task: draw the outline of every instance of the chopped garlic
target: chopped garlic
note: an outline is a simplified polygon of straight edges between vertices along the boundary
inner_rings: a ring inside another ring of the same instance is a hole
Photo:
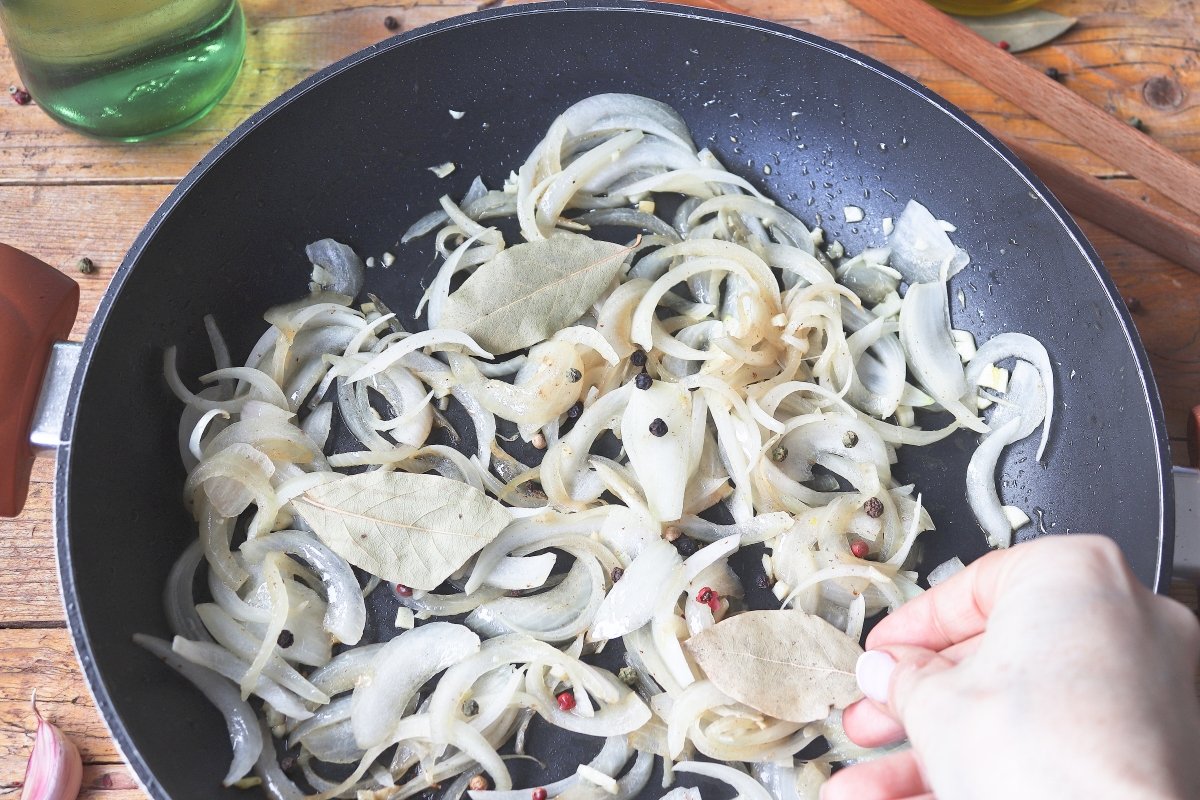
[[[412,609],[405,606],[400,606],[397,610],[395,622],[395,627],[407,630],[415,628],[415,618]]]
[[[461,111],[457,111],[449,108],[449,113],[452,118],[456,120],[462,119],[465,116],[465,112]]]
[[[376,261],[374,257],[368,257],[365,261],[365,266],[368,268],[374,268],[376,265]]]
[[[444,179],[456,170],[456,165],[452,162],[444,162],[444,163],[434,166],[429,167],[428,170],[434,173],[439,178]]]
[[[772,591],[776,598],[782,601],[785,598],[790,594],[791,588],[785,581],[780,580],[776,582],[772,588]]]
[[[656,203],[652,200],[640,200],[637,204],[637,210],[647,214],[654,214],[656,209]]]
[[[955,329],[951,331],[951,337],[954,343],[954,347],[960,358],[963,363],[970,361],[974,356],[977,351],[977,349],[974,337],[969,331]]]
[[[617,782],[610,776],[587,765],[582,764],[577,767],[577,774],[579,778],[600,788],[608,794],[616,795],[620,793],[620,788]]]
[[[1009,505],[1003,506],[1004,513],[1010,525],[1014,531],[1019,529],[1030,522],[1030,517],[1018,507]]]
[[[381,258],[381,262],[383,267],[387,268],[391,266],[395,263],[395,256],[390,252],[384,252]]]
[[[762,557],[762,562],[764,573],[768,581],[772,580],[774,576],[772,565],[771,556],[764,554]]]
[[[846,223],[854,223],[861,222],[864,218],[864,212],[862,208],[855,206],[847,206],[842,209]]]
[[[889,217],[882,219],[882,231],[885,236],[890,236],[894,228],[893,219],[894,218]]]
[[[997,367],[993,364],[984,369],[980,377],[979,386],[1003,393],[1007,392],[1009,377],[1009,371],[1003,368]]]

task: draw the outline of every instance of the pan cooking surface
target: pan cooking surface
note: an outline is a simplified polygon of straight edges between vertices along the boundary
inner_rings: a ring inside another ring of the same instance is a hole
[[[209,369],[201,317],[214,313],[237,360],[262,330],[264,309],[303,294],[309,272],[303,245],[324,235],[350,243],[364,256],[395,252],[395,266],[369,270],[366,288],[408,316],[435,267],[431,236],[401,247],[398,236],[444,193],[460,197],[476,173],[493,187],[518,165],[555,115],[586,95],[609,91],[643,94],[670,104],[686,118],[696,140],[810,225],[819,224],[851,252],[883,243],[882,224],[913,197],[959,228],[953,239],[973,256],[971,265],[951,282],[953,323],[983,340],[1005,329],[1040,338],[1054,361],[1059,401],[1045,465],[1035,463],[1036,435],[1009,449],[1001,463],[1001,496],[1033,513],[1035,522],[1018,536],[1100,530],[1118,539],[1141,581],[1159,587],[1172,541],[1161,414],[1137,335],[1093,252],[1059,206],[981,130],[926,90],[857,54],[796,31],[737,17],[663,6],[552,4],[484,12],[413,32],[351,57],[308,80],[247,122],[185,179],[135,243],[89,333],[67,423],[73,442],[59,454],[57,517],[61,574],[71,630],[99,706],[138,776],[155,798],[247,797],[218,787],[230,756],[223,722],[199,694],[130,642],[133,632],[168,633],[159,598],[169,565],[196,532],[179,499],[184,477],[174,440],[179,406],[161,379],[162,349],[179,344],[181,374],[192,377]],[[987,549],[964,499],[963,477],[974,440],[962,432],[937,446],[904,449],[898,476],[918,483],[938,530],[923,536],[926,568],[957,554],[967,561]],[[529,749],[549,761],[548,772],[513,776],[545,781],[566,775],[600,747],[534,734]],[[840,212],[847,204],[863,208],[866,219],[850,226]],[[444,180],[425,169],[447,160],[458,168]],[[395,633],[388,623],[376,625],[379,637]],[[644,795],[662,794],[654,779]]]

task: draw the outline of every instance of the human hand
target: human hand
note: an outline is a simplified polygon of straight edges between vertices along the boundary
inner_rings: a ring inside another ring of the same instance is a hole
[[[869,635],[859,666],[859,682],[868,697],[847,708],[842,718],[848,737],[863,746],[879,746],[907,736],[913,748],[841,770],[822,789],[821,800],[1066,800],[1070,798],[1176,800],[1200,798],[1200,709],[1193,684],[1200,650],[1200,628],[1194,615],[1179,603],[1149,592],[1130,572],[1117,546],[1102,536],[1050,536],[987,555],[881,621]]]

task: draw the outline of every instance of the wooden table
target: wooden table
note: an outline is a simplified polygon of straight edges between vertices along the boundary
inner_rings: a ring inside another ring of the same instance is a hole
[[[230,94],[209,117],[177,135],[139,146],[105,145],[60,128],[33,106],[20,107],[0,98],[0,240],[33,253],[81,282],[82,305],[73,336],[82,339],[103,291],[139,229],[175,184],[209,148],[260,106],[320,67],[390,35],[384,19],[391,15],[405,30],[477,8],[471,3],[431,0],[388,6],[369,0],[242,0],[250,24],[245,65]],[[42,713],[62,726],[80,746],[86,763],[82,798],[125,800],[144,797],[127,771],[94,708],[69,644],[56,580],[52,520],[52,464],[44,461],[36,468],[31,496],[21,518],[0,521],[0,789],[18,793],[31,738],[30,692],[36,688]],[[1155,139],[1194,160],[1200,160],[1200,21],[1193,3],[1170,0],[1051,0],[1044,7],[1080,18],[1079,26],[1053,44],[1018,56],[1039,68],[1057,67],[1067,86],[1121,118],[1139,117]],[[955,103],[996,132],[1015,137],[1105,179],[1122,192],[1178,211],[1173,204],[936,60],[839,0],[730,0],[753,15],[789,24],[845,43],[905,71]],[[1200,400],[1200,278],[1085,221],[1084,227],[1133,311],[1163,397],[1172,444],[1181,446],[1187,410]],[[18,81],[7,51],[0,48],[0,84]],[[80,275],[74,265],[85,255],[99,267],[92,275]],[[1195,589],[1177,586],[1176,594],[1194,605]]]

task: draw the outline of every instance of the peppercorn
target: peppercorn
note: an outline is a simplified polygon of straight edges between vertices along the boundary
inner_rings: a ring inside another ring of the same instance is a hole
[[[847,448],[853,448],[858,444],[859,438],[857,434],[853,431],[847,430],[843,437],[843,446]]]
[[[548,794],[546,788],[538,787],[533,790],[531,794],[531,800],[547,800]]]
[[[638,682],[638,675],[636,670],[631,667],[622,667],[618,673],[618,679],[627,686],[635,686]]]
[[[1006,51],[1010,50],[1011,44],[1005,40],[1002,40],[997,43],[997,45],[1000,49]]]
[[[1140,117],[1134,116],[1128,118],[1126,121],[1128,125],[1140,131],[1146,131],[1146,126]]]
[[[577,400],[566,412],[566,416],[570,419],[577,419],[582,414],[583,408],[583,403]]]
[[[413,590],[409,587],[402,584],[397,584],[395,590],[397,595],[401,597],[411,597],[413,594]]]
[[[280,648],[286,649],[292,646],[294,642],[294,634],[286,629],[281,631],[277,639],[277,643]]]
[[[29,104],[32,100],[31,95],[25,89],[10,84],[9,91],[10,95],[15,103],[23,106]]]
[[[864,559],[869,554],[870,549],[866,542],[862,541],[856,541],[850,544],[851,553],[857,558]]]
[[[678,552],[685,557],[693,555],[698,549],[697,543],[692,538],[685,536],[680,536],[675,543]]]
[[[643,371],[636,376],[634,380],[635,387],[641,390],[647,390],[653,385],[653,378],[647,373]]]
[[[777,444],[771,451],[770,456],[773,462],[781,462],[786,460],[788,456],[788,448],[782,444]]]
[[[540,433],[533,435],[531,443],[535,449],[544,450],[547,446],[547,442],[544,434]]]
[[[669,542],[674,542],[682,536],[682,530],[676,526],[667,526],[663,533],[663,538]]]
[[[620,567],[614,567],[611,573],[611,579],[613,583],[620,581],[624,574],[624,569]]]
[[[581,380],[582,374],[579,369],[572,368],[568,370],[566,377],[569,383],[575,383]]]
[[[385,28],[390,31],[397,31],[400,27],[400,22],[393,16],[385,16],[384,22]]]
[[[479,704],[473,699],[468,699],[463,703],[462,708],[463,715],[467,717],[473,717],[479,713]]]
[[[1139,299],[1134,296],[1125,296],[1123,299],[1129,311],[1135,313],[1141,309],[1142,305]]]
[[[559,709],[567,713],[576,707],[576,701],[573,692],[567,690],[556,695],[556,699]]]
[[[1046,68],[1045,72],[1046,76],[1053,80],[1058,81],[1062,79],[1062,73],[1055,67],[1051,66]]]
[[[660,418],[656,418],[649,424],[649,431],[653,436],[661,438],[668,432],[667,424]]]
[[[756,584],[757,588],[765,590],[770,589],[770,582],[765,573],[760,573],[756,578]]]
[[[639,349],[633,352],[630,357],[630,361],[632,365],[639,368],[644,367],[647,361],[647,357],[645,352]]]
[[[279,764],[280,770],[286,773],[291,771],[296,767],[298,762],[296,757],[291,755],[286,755],[280,759]]]
[[[710,587],[705,586],[699,590],[695,598],[696,602],[703,604],[709,604],[715,593]]]
[[[866,514],[872,518],[878,518],[883,515],[884,507],[882,501],[876,497],[871,497],[864,502],[863,507]]]
[[[468,790],[473,791],[486,791],[489,787],[489,783],[486,777],[480,773],[471,778],[468,784]]]
[[[92,274],[95,270],[95,264],[89,257],[82,257],[77,262],[76,267],[78,271],[83,274]]]

